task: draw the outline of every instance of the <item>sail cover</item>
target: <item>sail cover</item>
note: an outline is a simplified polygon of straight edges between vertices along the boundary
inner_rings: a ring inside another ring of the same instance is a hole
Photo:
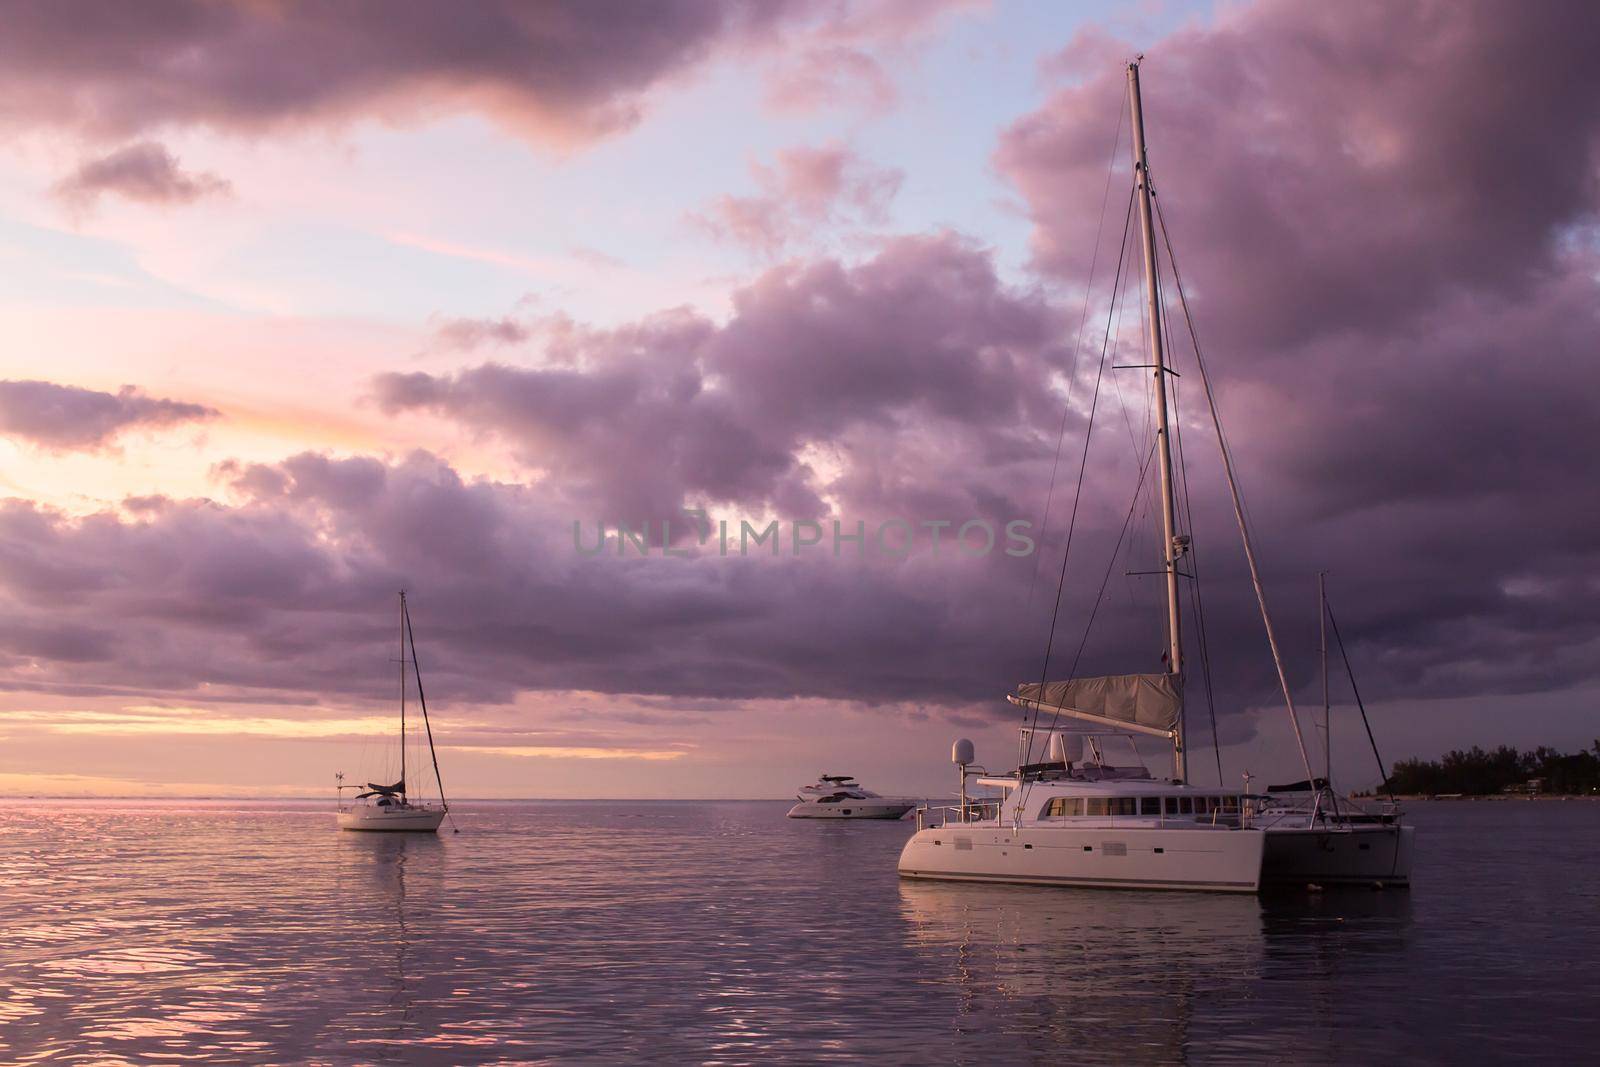
[[[1177,727],[1182,705],[1182,675],[1160,674],[1131,674],[1114,676],[1094,677],[1043,683],[1024,683],[1018,686],[1016,702],[1078,718],[1168,735]]]

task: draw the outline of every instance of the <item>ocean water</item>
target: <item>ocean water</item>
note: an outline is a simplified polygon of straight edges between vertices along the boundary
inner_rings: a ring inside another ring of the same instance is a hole
[[[304,803],[11,801],[0,811],[0,1063],[882,1062],[887,1063],[1471,1062],[1592,1060],[1600,1014],[1600,803],[1414,803],[1408,815],[1419,828],[1419,864],[1411,892],[1365,890],[1247,897],[900,882],[893,865],[911,823],[821,823],[783,819],[784,802],[461,802],[458,834],[399,836],[338,833],[328,810]]]

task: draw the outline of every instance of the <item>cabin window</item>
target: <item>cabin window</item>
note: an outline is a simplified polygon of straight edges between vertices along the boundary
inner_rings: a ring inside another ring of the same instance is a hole
[[[1222,811],[1231,814],[1237,814],[1239,810],[1239,798],[1236,796],[1228,796],[1221,799]]]
[[[1109,813],[1113,815],[1138,815],[1138,798],[1132,797],[1115,797],[1109,798]]]
[[[1049,801],[1044,813],[1046,817],[1078,816],[1083,813],[1083,803],[1082,798],[1069,798],[1057,797]]]
[[[1110,798],[1100,797],[1091,797],[1084,800],[1086,814],[1092,816],[1104,816],[1110,814],[1108,802]]]
[[[1169,816],[1174,816],[1179,814],[1178,801],[1178,797],[1167,797],[1165,800],[1165,813]]]
[[[1193,798],[1188,796],[1179,797],[1179,813],[1187,815],[1194,814]]]
[[[1159,816],[1161,813],[1161,798],[1157,797],[1145,797],[1140,799],[1140,805],[1141,809],[1140,814],[1148,816]]]

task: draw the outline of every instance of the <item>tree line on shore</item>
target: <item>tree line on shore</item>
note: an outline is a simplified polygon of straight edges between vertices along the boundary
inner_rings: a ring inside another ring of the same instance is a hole
[[[1438,760],[1413,759],[1397,761],[1381,790],[1393,793],[1487,795],[1511,791],[1522,791],[1564,795],[1600,794],[1600,739],[1590,749],[1567,754],[1544,746],[1525,752],[1503,745],[1489,752],[1477,746],[1465,751],[1453,750]]]

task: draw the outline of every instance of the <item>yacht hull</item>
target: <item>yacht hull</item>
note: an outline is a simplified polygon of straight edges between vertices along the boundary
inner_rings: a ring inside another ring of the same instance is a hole
[[[1409,826],[1392,824],[1359,824],[1330,830],[1308,827],[1273,827],[1266,830],[1266,846],[1262,880],[1269,885],[1331,884],[1406,887],[1410,885],[1415,829]]]
[[[853,819],[898,820],[917,805],[915,801],[885,803],[881,801],[849,801],[825,804],[802,801],[790,809],[786,816],[790,818],[825,819]]]
[[[1259,830],[1222,830],[1085,827],[1025,827],[1019,830],[991,825],[958,824],[917,831],[902,849],[898,873],[907,878],[1103,888],[1163,889],[1255,893],[1260,885],[1266,834]]]
[[[341,830],[372,832],[436,832],[444,817],[444,810],[412,810],[390,811],[382,809],[375,809],[370,811],[342,811],[337,814],[338,825]]]

